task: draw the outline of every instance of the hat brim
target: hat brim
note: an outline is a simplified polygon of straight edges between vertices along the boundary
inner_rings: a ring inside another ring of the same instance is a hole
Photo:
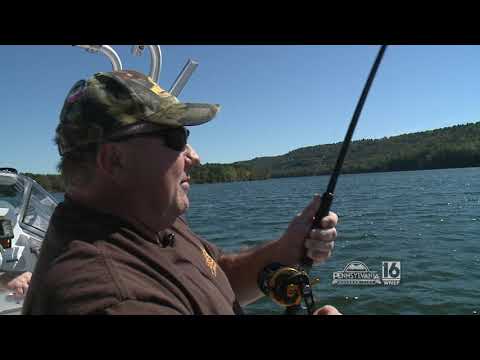
[[[220,105],[191,103],[179,103],[171,106],[166,110],[156,113],[137,123],[117,129],[106,138],[113,140],[117,138],[134,135],[145,134],[174,127],[175,128],[183,126],[195,126],[203,124],[212,120],[216,115],[220,109]]]
[[[215,117],[221,106],[214,104],[186,103],[177,103],[172,105],[165,109],[149,116],[143,120],[163,126],[171,126],[175,127],[182,126],[195,126],[203,124],[210,121]]]

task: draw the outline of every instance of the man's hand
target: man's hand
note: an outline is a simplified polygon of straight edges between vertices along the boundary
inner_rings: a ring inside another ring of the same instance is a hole
[[[12,280],[7,284],[7,288],[11,290],[13,290],[14,293],[16,298],[22,298],[25,296],[28,289],[32,274],[31,272],[25,272]]]
[[[316,195],[310,204],[299,214],[293,220],[284,234],[278,239],[241,252],[236,254],[223,254],[217,262],[225,273],[241,305],[247,305],[259,299],[264,295],[258,286],[258,275],[268,264],[279,263],[286,266],[294,266],[301,263],[305,255],[310,256],[317,263],[326,260],[331,254],[336,236],[335,228],[338,218],[336,214],[330,213],[322,222],[323,230],[317,229],[312,231],[312,226],[315,214],[321,204],[321,197]]]
[[[312,226],[315,214],[320,207],[321,199],[320,195],[315,195],[314,198],[308,206],[292,220],[288,228],[280,240],[285,258],[289,257],[285,265],[297,264],[301,262],[305,254],[314,261],[314,265],[325,261],[331,256],[337,234],[335,227],[338,221],[338,216],[331,211],[328,216],[322,219],[321,223],[322,229],[312,229]]]
[[[326,305],[316,310],[313,315],[342,315],[336,308],[330,305]]]

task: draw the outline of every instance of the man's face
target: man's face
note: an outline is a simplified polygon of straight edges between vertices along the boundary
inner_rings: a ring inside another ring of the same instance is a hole
[[[177,151],[167,147],[162,137],[141,137],[131,139],[124,144],[125,166],[122,170],[126,194],[136,205],[136,209],[142,209],[143,214],[135,214],[143,218],[150,216],[158,219],[162,218],[162,222],[172,222],[189,208],[188,194],[190,186],[188,173],[191,167],[199,163],[199,157],[189,145],[182,151]]]

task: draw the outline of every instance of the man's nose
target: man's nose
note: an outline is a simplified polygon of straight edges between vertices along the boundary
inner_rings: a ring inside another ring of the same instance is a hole
[[[190,144],[187,144],[186,147],[186,154],[187,158],[189,158],[191,162],[191,166],[197,166],[201,164],[201,161],[199,156],[196,151],[192,148]]]

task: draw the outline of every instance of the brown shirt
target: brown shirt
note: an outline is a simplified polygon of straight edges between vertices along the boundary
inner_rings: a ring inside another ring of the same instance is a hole
[[[194,234],[183,219],[178,218],[170,229],[150,237],[121,219],[85,208],[67,199],[55,209],[49,227],[23,308],[23,314],[233,314],[241,311],[227,277],[217,263],[220,253],[219,249]]]

